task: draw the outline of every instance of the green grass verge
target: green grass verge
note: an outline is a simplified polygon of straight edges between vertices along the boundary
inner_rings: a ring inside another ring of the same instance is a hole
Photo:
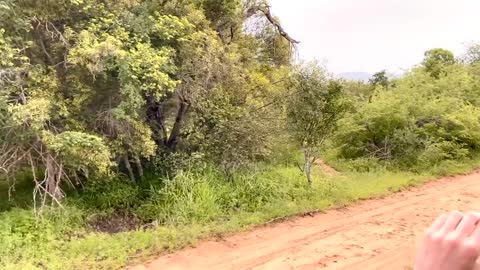
[[[354,201],[383,195],[422,183],[437,176],[467,172],[477,167],[478,159],[462,163],[446,163],[432,168],[428,173],[396,172],[382,170],[360,173],[356,172],[346,173],[336,176],[325,176],[316,167],[314,172],[315,180],[313,187],[308,188],[303,177],[296,167],[272,167],[249,176],[241,177],[233,183],[215,179],[216,174],[186,174],[166,186],[151,191],[153,195],[134,210],[140,215],[156,215],[163,224],[154,228],[110,234],[90,232],[85,228],[85,221],[92,212],[74,203],[67,203],[65,210],[54,209],[47,211],[41,221],[35,220],[27,203],[2,202],[3,211],[0,216],[0,269],[117,269],[123,266],[140,262],[146,258],[194,245],[200,240],[225,234],[247,230],[275,219],[313,211],[321,211],[333,207],[347,205]],[[28,196],[19,197],[27,200]]]

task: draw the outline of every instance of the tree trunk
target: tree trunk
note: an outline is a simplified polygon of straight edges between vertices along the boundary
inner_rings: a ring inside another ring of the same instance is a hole
[[[164,103],[162,102],[153,101],[153,97],[148,97],[147,100],[147,109],[146,113],[148,122],[151,127],[154,134],[154,140],[158,146],[166,146],[168,140],[167,131],[165,126]]]
[[[59,203],[63,197],[63,193],[60,187],[60,184],[63,172],[63,168],[55,162],[55,159],[49,153],[46,158],[46,162],[45,189],[46,193],[44,199],[49,195],[52,199],[52,204],[55,202]],[[43,207],[45,203],[42,203],[42,207]]]
[[[310,163],[306,163],[305,166],[305,173],[309,187],[310,186],[311,188],[312,184],[311,169],[311,165]]]
[[[59,183],[57,178],[56,175],[49,175],[47,181],[47,191],[48,193],[52,198],[53,199],[55,199],[59,201],[62,199],[62,193],[60,192]],[[52,200],[52,204],[53,204],[53,200]]]
[[[313,163],[313,157],[311,157],[311,154],[309,150],[308,149],[304,149],[304,173],[307,179],[308,184],[311,188],[312,184],[311,169],[311,167]]]
[[[139,157],[137,156],[139,155],[135,155],[135,162],[137,169],[138,175],[141,181],[142,179],[143,181],[144,173],[143,168]]]
[[[127,155],[125,155],[124,158],[124,163],[129,175],[129,177],[131,180],[131,181],[135,183],[136,181],[135,182],[135,177],[129,160]]]
[[[174,151],[175,151],[179,141],[180,133],[181,135],[181,130],[187,114],[189,110],[190,106],[187,102],[183,101],[180,101],[180,103],[178,111],[175,122],[169,137],[167,144],[168,149],[173,152]]]

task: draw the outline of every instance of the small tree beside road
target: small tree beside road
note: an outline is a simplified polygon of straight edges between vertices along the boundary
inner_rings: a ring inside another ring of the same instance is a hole
[[[287,120],[290,131],[295,141],[302,149],[304,157],[303,171],[310,186],[312,184],[311,169],[312,165],[319,156],[320,151],[325,142],[326,138],[330,135],[335,128],[338,120],[347,109],[347,102],[344,98],[342,85],[337,81],[330,78],[322,68],[315,63],[310,63],[298,67],[294,74],[290,91],[292,92],[287,103]]]

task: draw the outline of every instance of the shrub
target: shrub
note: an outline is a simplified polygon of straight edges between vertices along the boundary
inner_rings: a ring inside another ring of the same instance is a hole
[[[223,188],[219,201],[220,206],[221,205],[225,212],[236,211],[256,211],[267,203],[272,201],[282,196],[281,192],[285,192],[285,191],[277,179],[273,179],[269,178],[265,175],[248,174],[250,175],[239,175],[234,182],[226,183]]]
[[[36,217],[31,210],[15,209],[0,214],[0,241],[3,245],[0,245],[0,268],[10,264],[17,265],[18,261],[25,262],[27,257],[30,263],[28,267],[11,269],[43,269],[45,265],[54,265],[50,260],[53,257],[58,257],[55,253],[59,251],[62,247],[59,243],[81,232],[84,220],[82,212],[78,209],[73,207],[66,207],[61,211],[54,208],[44,208],[44,215],[40,218]]]
[[[160,187],[151,186],[149,193],[149,199],[137,209],[137,213],[142,220],[155,220],[163,224],[184,224],[192,222],[204,222],[210,220],[218,215],[220,207],[217,203],[218,197],[218,193],[216,188],[212,186],[208,178],[200,174],[196,174],[187,172],[180,172],[174,178],[164,180],[164,186]]]
[[[369,170],[363,166],[365,159],[375,159],[383,163],[404,169],[427,168],[440,162],[455,159],[463,159],[477,152],[480,146],[480,109],[470,104],[469,97],[471,81],[465,67],[452,66],[450,72],[436,78],[432,77],[422,69],[415,69],[397,82],[396,86],[387,91],[378,91],[369,102],[358,102],[357,109],[339,122],[340,127],[332,139],[336,153],[336,158],[349,160],[356,159],[361,160],[352,164],[355,170]]]
[[[114,179],[106,181],[101,181],[97,180],[89,181],[84,191],[81,195],[82,204],[88,208],[102,210],[118,211],[121,210],[129,210],[138,204],[141,198],[141,195],[139,187],[132,184],[121,179]]]

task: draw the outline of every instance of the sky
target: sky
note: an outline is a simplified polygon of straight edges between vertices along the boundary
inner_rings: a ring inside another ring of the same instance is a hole
[[[366,72],[373,73],[385,69],[393,73],[399,73],[421,62],[425,51],[432,48],[443,48],[451,50],[456,56],[462,54],[465,50],[466,46],[472,42],[480,42],[480,0],[270,0],[271,10],[274,15],[279,17],[284,27],[291,36],[300,41],[297,52],[299,59],[308,60],[317,60],[324,64],[332,73],[353,72]]]

